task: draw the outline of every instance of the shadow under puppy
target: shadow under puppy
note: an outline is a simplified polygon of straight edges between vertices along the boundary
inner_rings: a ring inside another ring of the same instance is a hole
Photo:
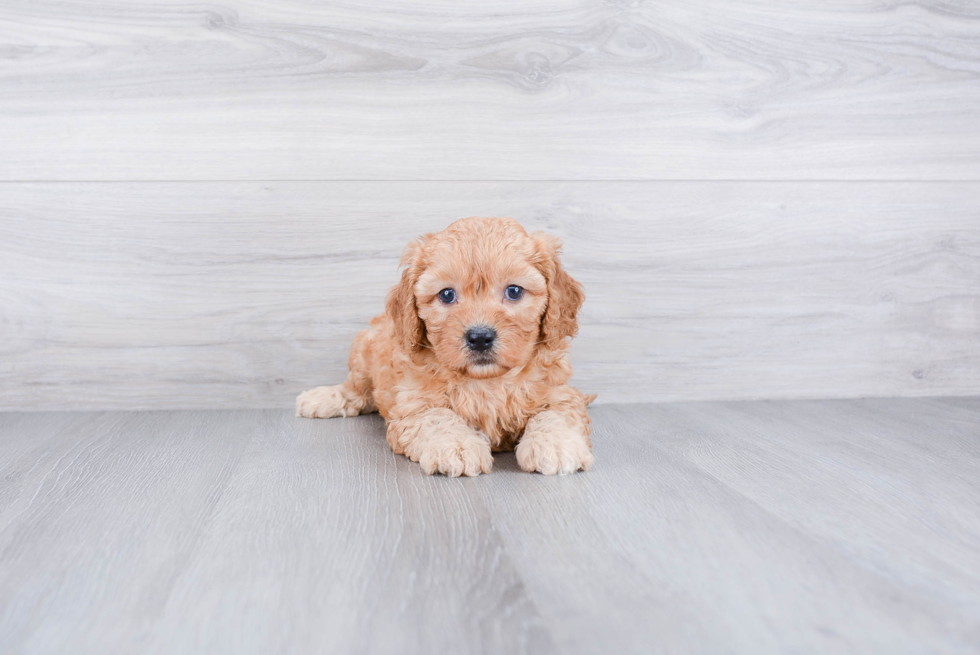
[[[385,314],[370,320],[370,327],[357,335],[351,347],[348,379],[342,385],[318,387],[297,396],[297,416],[327,418],[379,411],[387,422],[387,440],[393,451],[419,463],[424,473],[474,476],[492,470],[492,451],[516,449],[516,459],[522,470],[553,474],[587,470],[593,461],[587,403],[593,400],[566,384],[573,372],[567,356],[569,340],[577,331],[576,315],[585,297],[581,285],[566,274],[559,261],[560,240],[541,232],[529,234],[512,218],[461,218],[439,233],[426,235],[406,246],[401,262],[404,267],[400,282],[389,292]]]

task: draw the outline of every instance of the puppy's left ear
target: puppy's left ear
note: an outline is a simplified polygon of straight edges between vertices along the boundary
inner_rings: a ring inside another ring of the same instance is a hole
[[[566,337],[574,337],[578,330],[577,314],[585,299],[583,288],[579,283],[566,273],[560,262],[559,255],[561,247],[561,240],[540,231],[531,235],[537,246],[537,266],[546,279],[548,294],[548,303],[541,321],[541,339],[547,346],[552,347],[560,345]]]
[[[423,269],[422,254],[424,243],[430,235],[425,235],[419,239],[411,242],[405,247],[401,261],[403,268],[400,282],[389,291],[386,304],[386,311],[393,321],[396,336],[405,351],[409,353],[417,352],[430,345],[427,339],[425,325],[418,313],[418,308],[414,289]]]

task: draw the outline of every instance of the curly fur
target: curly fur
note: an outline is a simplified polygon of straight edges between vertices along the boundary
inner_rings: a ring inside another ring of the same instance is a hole
[[[404,248],[401,280],[389,293],[384,314],[371,320],[370,327],[357,335],[351,347],[348,381],[340,385],[311,389],[297,397],[297,416],[327,418],[379,411],[387,422],[387,440],[393,451],[419,463],[425,473],[455,476],[490,472],[493,451],[516,449],[518,463],[523,470],[552,474],[587,470],[592,463],[588,398],[567,384],[572,372],[567,353],[569,338],[577,334],[577,314],[585,297],[581,285],[568,275],[559,262],[560,241],[546,233],[527,233],[515,220],[498,218],[466,218],[455,222],[440,233],[425,235]],[[464,332],[477,324],[492,327],[497,333],[490,362],[478,360],[465,344]],[[515,283],[526,290],[519,301],[507,300],[504,289]],[[436,295],[445,287],[457,291],[457,301],[447,306]]]

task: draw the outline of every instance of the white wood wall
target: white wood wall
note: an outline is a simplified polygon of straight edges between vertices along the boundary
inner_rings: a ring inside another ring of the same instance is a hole
[[[347,343],[381,305],[405,241],[467,215],[508,215],[564,237],[568,267],[586,286],[588,298],[574,353],[576,384],[606,402],[730,398],[980,394],[980,4],[967,2],[700,2],[457,0],[238,1],[213,4],[6,0],[0,4],[0,408],[287,407],[299,389],[344,378]]]

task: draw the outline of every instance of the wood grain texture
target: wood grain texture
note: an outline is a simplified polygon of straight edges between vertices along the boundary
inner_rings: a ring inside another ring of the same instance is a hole
[[[596,466],[590,473],[552,479],[520,472],[512,454],[497,455],[494,473],[469,480],[424,477],[416,466],[388,451],[378,416],[322,421],[295,419],[287,411],[0,414],[0,652],[28,655],[61,652],[241,653],[492,653],[695,653],[974,653],[980,632],[980,398],[607,405],[594,408]]]
[[[455,2],[232,0],[216,5],[161,2],[6,0],[0,26],[0,180],[427,179],[509,180],[520,179],[980,179],[980,129],[975,115],[980,102],[980,10],[974,3],[934,0],[911,3],[886,0],[772,3],[764,0],[729,2],[582,0]]]
[[[980,402],[963,399],[963,409],[925,400],[823,401],[597,407],[596,468],[587,476],[522,485],[494,475],[481,488],[507,549],[526,555],[514,561],[564,652],[746,652],[974,653],[980,631],[980,508],[976,501],[980,487]]]
[[[344,379],[349,342],[383,306],[384,293],[397,279],[397,259],[406,241],[478,209],[489,215],[509,215],[564,238],[566,266],[588,291],[580,333],[573,346],[574,384],[605,402],[742,398],[967,395],[980,393],[980,187],[975,183],[375,183],[61,183],[0,185],[0,408],[79,409],[289,407],[299,390]]]
[[[353,423],[301,421],[279,411],[84,415],[73,414],[0,416],[0,446],[3,450],[0,496],[6,500],[0,519],[0,649],[5,653],[112,652],[184,653],[449,652],[551,653],[552,643],[500,543],[479,498],[461,481],[425,477],[387,449],[377,416]],[[27,453],[7,449],[38,438],[45,441]]]

